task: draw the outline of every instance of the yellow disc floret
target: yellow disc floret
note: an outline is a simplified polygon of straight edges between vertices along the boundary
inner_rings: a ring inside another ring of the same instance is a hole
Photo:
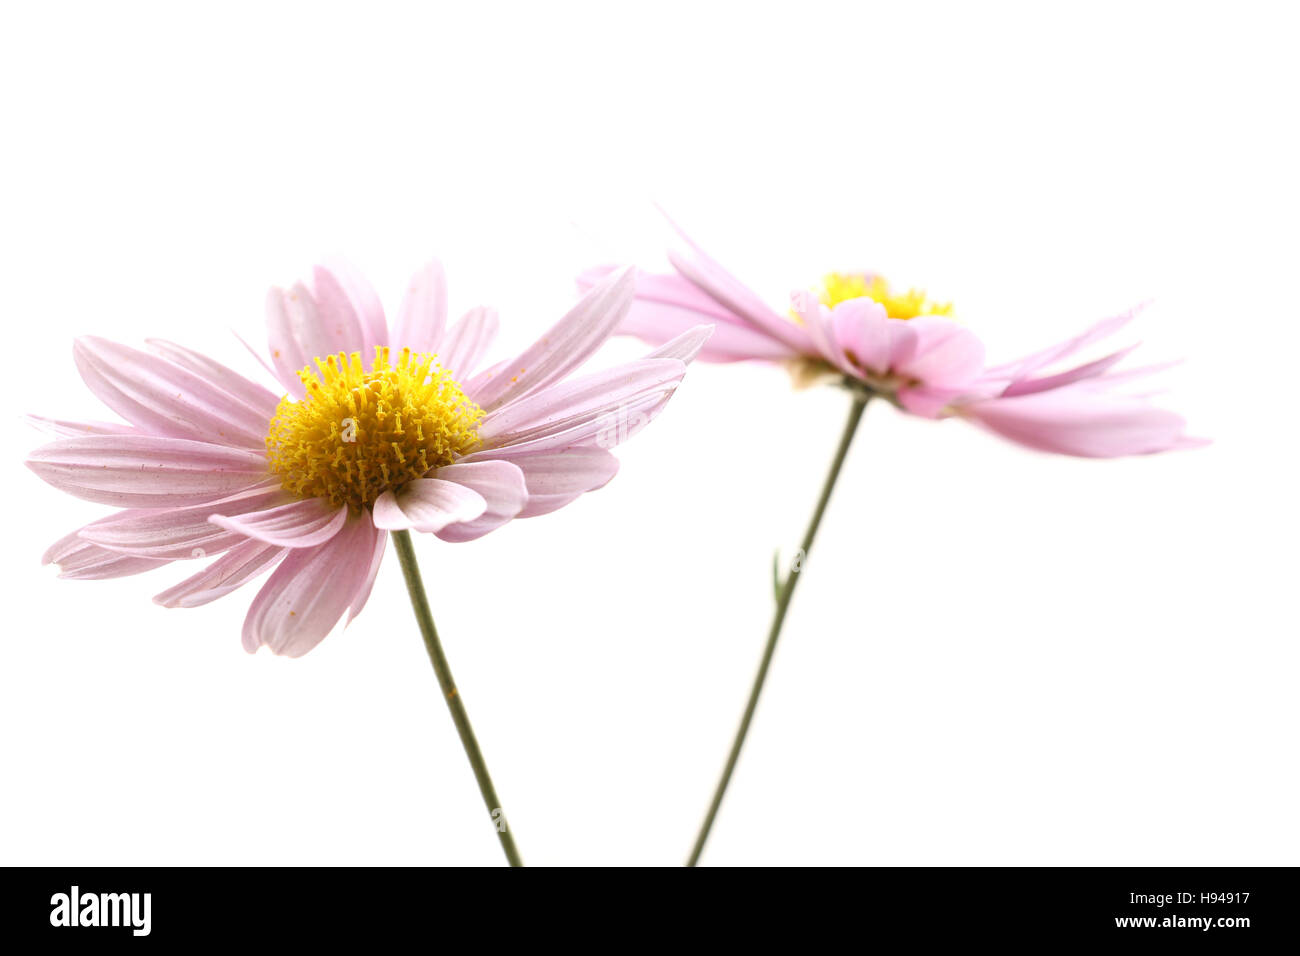
[[[923,291],[912,289],[902,292],[893,292],[887,281],[879,276],[850,273],[831,273],[825,277],[820,294],[821,301],[828,307],[834,307],[842,302],[857,298],[868,297],[884,307],[889,318],[908,319],[923,315],[951,315],[953,310],[952,303],[940,303],[929,300]]]
[[[268,461],[286,490],[301,497],[318,497],[359,510],[387,492],[471,452],[478,443],[477,428],[483,414],[432,354],[414,353],[404,348],[393,364],[388,347],[377,347],[371,370],[365,371],[359,351],[319,358],[298,373],[307,393],[301,401],[283,397],[270,424],[266,442]]]

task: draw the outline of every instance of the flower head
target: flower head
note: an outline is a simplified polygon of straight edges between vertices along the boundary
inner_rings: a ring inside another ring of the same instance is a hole
[[[71,422],[32,417],[33,423],[61,437],[33,452],[27,463],[43,480],[73,495],[123,509],[59,539],[44,556],[70,578],[114,578],[197,557],[217,560],[154,598],[165,607],[191,607],[209,603],[274,568],[249,608],[243,631],[244,647],[297,656],[317,645],[346,612],[350,621],[366,604],[391,530],[426,531],[452,543],[475,539],[513,520],[548,513],[609,482],[619,465],[608,449],[652,419],[666,404],[710,331],[692,327],[637,362],[600,372],[571,377],[624,319],[633,297],[634,277],[626,271],[602,279],[536,343],[510,360],[480,368],[498,326],[495,311],[477,307],[448,327],[444,274],[436,261],[414,276],[391,329],[372,287],[345,263],[316,267],[310,282],[269,292],[267,317],[271,371],[284,391],[276,393],[196,352],[154,339],[149,353],[92,336],[76,341],[73,354],[86,385],[125,423]]]
[[[299,401],[286,396],[278,404],[266,441],[268,462],[284,488],[298,496],[323,498],[336,506],[346,504],[358,511],[372,504],[390,488],[399,488],[472,452],[480,443],[476,432],[484,414],[448,372],[437,363],[436,354],[414,353],[405,347],[397,361],[390,361],[390,347],[379,346],[368,371],[358,353],[332,355],[299,373],[307,394]]]
[[[1112,457],[1199,446],[1205,442],[1187,437],[1183,418],[1123,389],[1134,380],[1165,367],[1155,366],[1120,372],[1113,368],[1132,351],[1132,346],[1063,370],[1057,364],[1120,329],[1132,319],[1137,310],[1098,323],[1082,334],[1020,360],[989,366],[981,338],[952,318],[953,307],[912,288],[902,292],[872,273],[831,273],[819,288],[793,292],[788,315],[777,312],[682,234],[683,248],[668,253],[674,274],[637,273],[636,298],[620,331],[658,343],[700,322],[715,322],[715,331],[698,356],[713,363],[755,360],[786,364],[798,385],[831,379],[888,400],[908,412],[927,418],[962,417],[1021,445],[1040,450],[1085,457]],[[613,267],[597,267],[579,276],[579,288],[588,288],[610,274]]]

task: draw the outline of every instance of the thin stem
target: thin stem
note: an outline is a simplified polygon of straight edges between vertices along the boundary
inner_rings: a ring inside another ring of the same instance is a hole
[[[687,867],[694,867],[698,862],[731,779],[759,700],[782,627],[795,589],[828,503],[869,398],[869,393],[855,392],[852,406],[813,515],[803,539],[797,562],[788,573],[777,594],[775,611],[767,641],[748,701],[721,777],[687,863]]]
[[[463,701],[457,688],[436,630],[414,552],[409,532],[402,530],[391,533],[405,579],[415,615],[431,662],[462,744],[495,827],[504,853],[511,866],[520,867],[523,863],[507,825],[505,816],[474,733]]]

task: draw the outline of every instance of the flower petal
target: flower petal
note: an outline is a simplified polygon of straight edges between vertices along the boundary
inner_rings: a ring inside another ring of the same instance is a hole
[[[1020,380],[1093,343],[1109,336],[1130,322],[1145,307],[1145,303],[1126,312],[1097,322],[1079,335],[1017,360],[988,368],[987,373],[994,376],[1006,374],[1012,381]]]
[[[279,396],[262,386],[206,356],[163,339],[151,338],[145,341],[158,354],[177,365],[186,369],[218,389],[225,392],[248,407],[268,422],[278,408]]]
[[[670,358],[689,364],[699,355],[710,341],[717,327],[716,325],[701,325],[690,328],[666,342],[646,355],[646,359]]]
[[[152,601],[162,606],[191,608],[206,604],[230,593],[261,574],[288,554],[288,550],[251,539],[245,539],[201,571],[155,596]]]
[[[487,503],[481,494],[469,487],[452,481],[434,478],[411,480],[396,492],[386,491],[373,504],[373,519],[376,527],[386,530],[410,529],[423,532],[436,532],[450,524],[472,520],[482,515],[487,509]]]
[[[675,359],[645,359],[556,384],[510,403],[485,417],[479,427],[477,435],[485,448],[495,448],[557,433],[610,414],[623,405],[649,392],[662,393],[676,387],[686,370],[686,364]]]
[[[283,385],[296,397],[302,397],[303,389],[297,373],[317,359],[340,353],[362,352],[363,361],[368,361],[366,335],[356,305],[338,277],[329,269],[319,266],[313,272],[314,291],[300,281],[287,291],[273,288],[268,295],[267,304],[268,333],[274,367]]]
[[[293,548],[313,547],[325,543],[341,530],[349,511],[347,505],[334,506],[319,498],[310,498],[277,505],[263,510],[230,514],[219,508],[207,519],[210,523],[234,533],[280,547]]]
[[[722,322],[741,328],[750,328],[746,320],[720,303],[689,280],[677,273],[652,273],[637,268],[634,272],[636,285],[635,295],[637,299],[694,313],[696,317],[693,324]],[[585,293],[626,268],[616,265],[606,265],[586,269],[576,279],[580,292]]]
[[[445,333],[438,347],[438,362],[460,381],[464,382],[467,394],[474,398],[469,378],[496,336],[499,322],[496,310],[484,307],[477,307],[470,310]]]
[[[372,545],[372,550],[368,570],[363,584],[349,606],[345,627],[359,615],[368,601],[386,550],[389,535],[387,531],[377,530]]]
[[[392,348],[397,349],[407,347],[416,352],[434,352],[438,350],[445,330],[447,315],[447,291],[445,274],[442,264],[434,259],[412,277],[403,300],[391,338]]]
[[[350,261],[337,257],[327,257],[319,268],[327,270],[347,295],[354,306],[362,332],[363,341],[361,347],[363,358],[370,359],[375,345],[388,345],[390,341],[383,307],[377,292],[363,274]]]
[[[559,381],[587,360],[613,332],[623,320],[632,301],[636,279],[631,269],[623,269],[611,275],[593,287],[569,312],[535,343],[518,355],[516,359],[488,380],[475,382],[470,395],[485,411],[491,411],[511,401]]]
[[[243,627],[243,646],[250,653],[265,645],[277,654],[298,657],[315,647],[332,629],[367,584],[378,534],[366,511],[349,517],[341,531],[323,545],[289,550],[251,604]]]
[[[284,290],[274,287],[268,291],[265,303],[268,343],[271,361],[277,378],[288,393],[296,398],[302,398],[305,392],[297,373],[304,368],[313,356],[306,353],[299,334],[298,325],[300,310],[292,313],[288,307],[288,296]]]
[[[597,447],[576,447],[560,452],[522,456],[511,461],[521,469],[528,488],[529,501],[518,517],[525,518],[548,513],[574,500],[584,493],[601,488],[615,476],[619,468],[619,460],[607,450]]]
[[[948,319],[935,316],[921,316],[906,321],[917,335],[915,350],[903,361],[894,363],[893,371],[915,379],[924,385],[939,388],[960,388],[974,381],[984,368],[984,347],[980,339],[967,329]]]
[[[115,435],[67,439],[48,444],[33,451],[26,464],[42,479],[57,488],[87,500],[125,507],[164,508],[211,501],[249,488],[269,478],[265,456],[260,452],[180,439],[137,435]]]
[[[312,280],[312,296],[316,307],[317,331],[320,337],[320,347],[329,350],[314,353],[319,356],[340,352],[349,353],[356,351],[361,352],[363,360],[368,362],[373,356],[356,306],[344,285],[332,270],[322,265],[313,267]]]
[[[900,405],[907,411],[915,415],[930,418],[938,418],[951,411],[950,406],[958,399],[964,397],[963,391],[956,389],[944,389],[925,386],[904,386],[898,390],[897,397]]]
[[[122,554],[109,550],[85,540],[81,536],[83,532],[109,519],[105,518],[65,535],[49,547],[42,557],[42,564],[56,564],[60,569],[59,577],[73,579],[100,579],[120,577],[145,572],[169,563],[169,561]]]
[[[887,375],[912,357],[917,348],[918,334],[909,321],[890,318],[883,306],[868,298],[863,297],[845,301],[832,309],[832,326],[835,339],[855,370],[880,375]]]
[[[572,503],[582,496],[582,492],[569,494],[540,495],[530,495],[528,503],[524,510],[518,517],[527,518],[542,516],[553,512]]]
[[[482,461],[449,465],[437,470],[434,477],[464,485],[481,495],[486,503],[486,510],[473,520],[451,523],[434,533],[443,540],[458,543],[476,539],[501,526],[518,516],[528,501],[528,492],[523,473],[514,463],[502,461]]]
[[[177,508],[151,508],[126,510],[96,522],[81,531],[81,537],[110,550],[139,556],[174,560],[215,555],[242,542],[245,536],[213,526],[208,520],[213,513],[240,514],[265,508],[288,498],[276,482],[268,482],[213,502]]]
[[[607,449],[620,444],[639,432],[663,410],[675,390],[675,386],[671,388],[649,390],[634,397],[613,401],[601,414],[581,416],[577,422],[513,441],[509,444],[475,451],[461,461],[475,461],[499,459],[514,461],[523,456],[560,451],[569,448],[592,445]]]
[[[240,447],[262,447],[269,418],[263,411],[250,407],[222,387],[169,360],[97,337],[87,336],[75,340],[74,358],[84,381],[102,402],[129,422],[155,434]]]
[[[812,343],[817,352],[833,365],[843,371],[851,374],[855,371],[848,361],[844,351],[835,335],[832,311],[826,307],[812,294],[805,290],[799,290],[791,294],[791,307],[802,321]]]
[[[84,422],[56,419],[33,415],[24,415],[24,420],[37,429],[60,437],[71,438],[110,435],[120,435],[137,434],[138,430],[134,426],[125,424],[94,421]]]
[[[1060,373],[1035,379],[1025,378],[1012,382],[1003,393],[1003,397],[1010,397],[1058,388],[1076,382],[1100,376],[1121,361],[1137,347],[1136,344],[1099,359]]]
[[[153,570],[171,562],[164,560],[160,560],[122,554],[106,550],[94,545],[87,545],[85,550],[77,554],[75,564],[67,563],[61,565],[60,578],[75,580],[95,580],[116,578],[133,575]]]
[[[1141,400],[1106,393],[1082,384],[1008,398],[996,398],[973,403],[963,408],[961,413],[1001,436],[1019,444],[1038,450],[1076,456],[1105,458],[1158,452],[1186,446],[1185,420],[1179,415],[1153,406]]]
[[[752,326],[717,302],[679,274],[658,274],[636,271],[636,296],[617,332],[636,337],[653,344],[661,343],[686,331],[712,324],[717,327],[699,354],[701,360],[709,362],[731,362],[755,359],[778,361],[793,358],[797,353],[787,345]],[[585,292],[617,267],[607,266],[587,270],[578,277],[578,288]]]
[[[791,321],[779,315],[743,284],[710,257],[674,223],[668,220],[686,245],[687,252],[669,251],[669,262],[684,276],[726,309],[742,318],[750,324],[798,353],[806,353],[813,350],[807,332]]]
[[[236,338],[249,354],[269,375],[280,387],[279,391],[283,391],[283,385],[280,381],[280,375],[272,365],[268,363],[264,353],[254,348],[236,329],[231,329],[231,334]],[[294,384],[299,384],[296,378]]]

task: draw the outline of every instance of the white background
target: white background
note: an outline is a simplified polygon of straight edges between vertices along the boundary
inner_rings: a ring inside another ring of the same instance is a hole
[[[955,422],[934,424],[871,407],[797,596],[751,738],[703,862],[716,864],[1296,864],[1298,851],[1295,432],[1297,193],[1294,28],[1283,5],[1057,5],[685,4],[613,4],[7,5],[0,24],[0,229],[8,407],[0,693],[0,862],[52,864],[498,864],[497,843],[436,687],[391,553],[365,614],[299,661],[243,653],[238,630],[253,588],[199,610],[162,610],[148,600],[190,569],[106,582],[63,582],[37,560],[48,542],[105,511],[51,490],[20,465],[42,437],[15,423],[20,412],[104,418],[70,362],[73,336],[171,337],[257,375],[231,328],[261,345],[263,289],[293,281],[321,254],[346,253],[373,278],[391,309],[408,274],[434,253],[445,258],[456,311],[484,302],[502,309],[501,357],[547,327],[572,302],[572,275],[596,261],[664,265],[656,200],[774,305],[832,268],[872,267],[950,299],[1000,361],[1147,298],[1157,301],[1137,327],[1146,360],[1186,357],[1162,399],[1216,443],[1205,451],[1104,463],[1034,455]],[[794,549],[840,428],[847,399],[831,390],[794,393],[775,368],[696,365],[664,417],[621,451],[622,475],[574,506],[463,546],[416,542],[445,644],[526,861],[533,864],[677,864],[684,860],[732,735],[768,626],[772,549]],[[638,355],[639,344],[619,340],[598,361]]]

